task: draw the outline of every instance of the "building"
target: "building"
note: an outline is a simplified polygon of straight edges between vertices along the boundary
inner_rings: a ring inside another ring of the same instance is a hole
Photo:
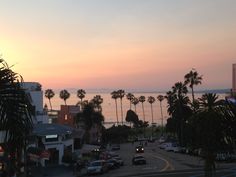
[[[73,127],[75,127],[74,121],[74,117],[80,112],[80,108],[79,106],[71,105],[61,105],[60,110],[58,116],[58,121],[57,121],[59,124],[66,125]]]
[[[233,67],[232,70],[232,91],[235,95],[236,91],[236,64],[233,64],[232,67]]]
[[[40,160],[42,166],[44,166],[48,164],[62,164],[63,162],[63,157],[67,154],[72,154],[74,151],[74,144],[72,136],[73,128],[72,128],[68,126],[56,124],[35,124],[34,127],[33,134],[36,138],[37,136],[37,141],[35,145],[30,145],[35,147],[44,149],[43,153],[44,152],[49,152],[49,158],[47,157],[41,157]]]
[[[30,97],[31,103],[34,107],[35,111],[34,123],[48,123],[48,119],[47,112],[44,110],[43,105],[43,92],[39,83],[35,82],[24,82],[23,84],[22,82],[22,86],[25,90],[27,94],[28,93]]]

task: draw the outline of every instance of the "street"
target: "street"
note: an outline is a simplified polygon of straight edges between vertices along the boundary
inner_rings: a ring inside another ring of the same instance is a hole
[[[152,177],[156,176],[161,177],[194,177],[203,177],[204,172],[203,167],[204,162],[201,158],[184,154],[177,153],[171,152],[167,152],[158,148],[158,143],[148,143],[148,145],[143,147],[145,148],[144,153],[140,153],[146,157],[147,163],[146,165],[132,165],[132,158],[135,154],[135,148],[138,143],[138,142],[133,144],[131,143],[121,144],[121,150],[115,151],[124,161],[124,165],[118,169],[112,170],[102,175],[98,175],[101,177],[124,177],[128,176],[131,177]],[[42,171],[34,176],[40,177],[44,176],[59,177],[74,177],[73,169],[66,167],[54,167],[52,168],[48,167],[40,170]],[[217,163],[217,177],[236,177],[236,163]]]

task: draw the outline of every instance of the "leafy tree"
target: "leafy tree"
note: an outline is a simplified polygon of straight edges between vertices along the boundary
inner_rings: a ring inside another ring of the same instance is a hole
[[[106,135],[104,135],[107,142],[117,143],[126,142],[127,142],[128,138],[132,133],[131,128],[125,125],[120,125],[116,126],[114,125],[110,128],[106,129],[105,134]]]
[[[126,116],[126,121],[132,123],[133,123],[134,127],[138,127],[139,123],[139,119],[137,114],[133,111],[132,110],[128,110]]]
[[[70,93],[66,90],[61,90],[60,93],[60,95],[59,95],[61,99],[63,99],[65,103],[65,106],[66,104],[67,106],[66,101],[70,96]]]
[[[80,124],[82,122],[84,125],[85,130],[84,139],[86,143],[90,143],[90,131],[93,126],[96,125],[102,129],[104,120],[104,117],[101,112],[99,112],[95,111],[94,106],[92,103],[89,103],[87,106],[86,104],[82,112],[77,114],[75,118],[75,122],[76,124]]]
[[[11,70],[11,69],[3,59],[0,59],[0,130],[4,136],[4,147],[6,158],[9,158],[9,162],[8,167],[17,169],[17,163],[18,165],[22,158],[22,152],[26,146],[26,139],[30,134],[32,130],[33,124],[32,117],[32,113],[33,109],[28,95],[22,87],[21,83],[23,80],[21,76]],[[9,168],[8,171],[9,174]]]
[[[53,98],[55,94],[53,90],[52,89],[49,89],[45,90],[45,96],[49,101],[50,107],[52,111],[51,97],[52,98]]]

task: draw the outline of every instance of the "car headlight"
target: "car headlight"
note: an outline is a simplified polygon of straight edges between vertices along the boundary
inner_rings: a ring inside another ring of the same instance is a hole
[[[145,148],[142,148],[142,152],[144,149]]]
[[[138,149],[135,150],[138,151]]]

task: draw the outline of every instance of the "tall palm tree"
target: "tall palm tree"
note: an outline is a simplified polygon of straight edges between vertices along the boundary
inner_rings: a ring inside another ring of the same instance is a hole
[[[123,126],[123,109],[122,100],[125,95],[125,91],[120,89],[120,90],[117,91],[118,95],[119,99],[120,97],[121,109],[121,122]]]
[[[145,116],[144,105],[142,104],[146,101],[145,98],[146,100],[145,96],[140,96],[139,98],[139,102],[141,102],[142,106],[143,116],[143,120],[145,123]]]
[[[131,110],[132,98],[133,100],[134,96],[132,93],[128,93],[126,96],[126,97],[130,102],[130,110]]]
[[[81,102],[82,103],[84,96],[85,98],[86,91],[82,89],[78,89],[80,90],[77,90],[77,97],[80,98]]]
[[[207,94],[203,94],[201,98],[199,98],[200,102],[200,110],[198,111],[196,116],[197,120],[197,124],[195,125],[197,128],[197,139],[196,137],[197,143],[202,150],[205,155],[205,176],[208,177],[212,177],[215,170],[215,160],[217,152],[223,148],[221,147],[227,147],[228,142],[229,143],[226,139],[227,136],[228,138],[227,132],[229,127],[224,127],[224,123],[225,115],[220,113],[221,109],[220,108],[225,104],[225,100],[218,100],[218,96],[216,94],[211,93]]]
[[[67,106],[66,101],[70,96],[70,93],[66,90],[61,90],[60,93],[60,95],[59,95],[61,99],[63,99],[65,103],[65,106],[66,104]]]
[[[152,122],[152,132],[151,133],[153,137],[153,127],[154,123],[153,118],[153,109],[152,105],[155,101],[155,98],[153,96],[149,96],[148,99],[149,104],[150,102],[151,108]]]
[[[48,98],[51,110],[52,110],[51,98],[53,98],[55,94],[53,90],[52,89],[48,89],[46,90],[45,91],[45,97]]]
[[[113,91],[111,94],[113,100],[114,99],[115,100],[116,112],[117,126],[119,122],[118,118],[118,115],[117,102],[118,97],[119,99],[117,91]]]
[[[135,109],[135,114],[136,112],[136,106],[139,102],[139,99],[135,97],[132,99],[132,104],[134,105]]]
[[[215,107],[216,107],[222,104],[222,100],[218,100],[219,96],[213,93],[205,93],[207,94],[203,94],[201,98],[199,98],[200,102],[200,109],[203,110],[211,111],[215,109]]]
[[[161,120],[162,124],[162,136],[163,134],[163,117],[162,104],[163,99],[164,101],[164,96],[162,95],[158,95],[157,98],[159,100],[160,104],[161,115],[162,121]]]
[[[152,105],[155,101],[155,98],[153,96],[149,96],[148,99],[149,104],[150,102],[151,107],[151,111],[152,121],[152,126],[154,122],[153,119],[153,109]]]
[[[4,141],[2,146],[4,149],[7,158],[11,154],[17,154],[17,156],[14,156],[9,159],[8,165],[17,170],[16,166],[22,159],[22,153],[24,149],[26,154],[26,145],[27,147],[26,139],[30,134],[32,130],[33,126],[32,116],[33,112],[32,111],[33,109],[30,100],[29,96],[22,87],[22,82],[23,80],[21,76],[11,70],[11,69],[4,60],[0,58],[0,129],[2,132],[2,136],[4,136]],[[6,176],[10,176],[9,174]]]
[[[189,85],[190,89],[191,87],[192,97],[192,102],[193,104],[195,100],[194,93],[194,85],[198,85],[202,83],[202,76],[199,76],[198,72],[194,69],[191,70],[191,71],[184,76],[185,80],[185,84]]]
[[[172,88],[172,90],[171,92],[173,101],[172,106],[172,111],[171,115],[177,120],[178,132],[178,137],[181,145],[184,145],[184,125],[187,120],[192,113],[192,111],[190,107],[189,106],[189,97],[187,96],[188,90],[185,84],[181,82],[177,82]]]

